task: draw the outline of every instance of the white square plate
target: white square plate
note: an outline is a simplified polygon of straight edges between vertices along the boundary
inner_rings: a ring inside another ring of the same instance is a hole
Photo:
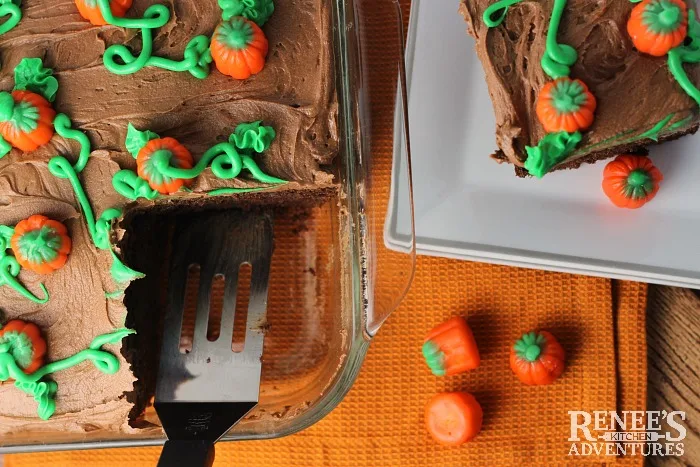
[[[666,177],[658,194],[652,202],[638,210],[618,209],[608,201],[601,189],[602,173],[605,162],[584,166],[578,170],[553,172],[541,180],[516,178],[512,165],[494,163],[488,156],[496,149],[494,132],[495,121],[481,65],[474,50],[474,40],[466,34],[466,24],[458,13],[456,0],[440,1],[421,4],[414,0],[407,49],[408,92],[417,249],[418,253],[511,265],[700,288],[700,134],[651,148],[651,157]],[[403,249],[410,234],[402,227],[407,225],[408,207],[400,203],[407,188],[399,175],[395,180],[385,239],[388,246]]]

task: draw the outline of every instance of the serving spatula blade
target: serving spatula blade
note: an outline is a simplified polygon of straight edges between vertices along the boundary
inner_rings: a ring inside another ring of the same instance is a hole
[[[213,444],[258,403],[260,385],[261,361],[266,315],[269,273],[273,244],[272,218],[269,213],[241,212],[227,212],[218,214],[201,215],[178,223],[175,229],[168,284],[169,305],[166,310],[154,406],[168,438],[158,466],[207,464],[208,460],[213,461]],[[252,268],[245,334],[242,352],[232,350],[239,268],[246,263]],[[195,318],[191,352],[183,352],[180,345],[185,311],[185,297],[189,271],[197,265],[200,271]],[[211,291],[215,276],[223,276],[225,283],[219,337],[212,342],[206,336],[212,300]],[[187,456],[195,456],[187,463],[182,463]]]

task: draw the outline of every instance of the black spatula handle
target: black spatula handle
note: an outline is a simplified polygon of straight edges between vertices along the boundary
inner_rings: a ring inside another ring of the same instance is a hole
[[[158,467],[211,467],[213,464],[215,451],[214,444],[208,441],[172,440],[167,440],[164,446],[158,463]]]

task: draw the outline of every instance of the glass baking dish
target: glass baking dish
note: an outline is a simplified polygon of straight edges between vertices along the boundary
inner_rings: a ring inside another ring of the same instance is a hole
[[[391,183],[398,183],[392,169],[399,161],[403,167],[410,167],[405,92],[403,22],[399,4],[392,0],[327,0],[332,3],[335,79],[339,105],[338,122],[340,145],[336,168],[339,190],[322,204],[301,214],[284,210],[275,215],[275,245],[271,273],[260,399],[259,405],[221,440],[263,439],[284,436],[308,427],[330,412],[342,399],[354,382],[372,338],[384,321],[402,300],[412,280],[415,264],[414,240],[405,241],[403,251],[389,250],[384,243],[384,230],[390,198]],[[41,432],[7,436],[0,440],[0,453],[156,445],[164,443],[164,435],[150,406],[137,421],[138,430],[133,434],[100,432],[74,433]],[[413,232],[413,218],[409,216],[410,225],[402,226],[402,230]],[[411,187],[409,170],[400,174]],[[412,207],[412,199],[401,201]]]

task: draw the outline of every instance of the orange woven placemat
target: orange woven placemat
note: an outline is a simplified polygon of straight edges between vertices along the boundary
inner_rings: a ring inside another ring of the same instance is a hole
[[[646,395],[645,311],[646,284],[616,283],[603,279],[421,257],[413,287],[403,305],[392,315],[371,346],[365,365],[353,389],[339,407],[321,422],[299,434],[276,440],[220,444],[215,465],[279,466],[436,465],[554,465],[574,462],[583,466],[616,463],[641,464],[641,458],[569,458],[569,410],[644,410]],[[430,327],[455,314],[465,315],[473,329],[482,354],[482,367],[470,373],[450,378],[436,378],[427,370],[420,352],[423,337]],[[423,405],[436,391],[465,390],[475,393],[485,412],[483,431],[476,439],[461,448],[439,448],[424,431]],[[568,355],[568,367],[561,379],[548,387],[526,387],[517,381],[508,368],[509,345],[522,331],[539,327],[547,328],[559,337]],[[134,467],[157,465],[158,448],[10,455],[5,458],[6,467],[22,467],[39,465],[108,467],[128,465]]]

